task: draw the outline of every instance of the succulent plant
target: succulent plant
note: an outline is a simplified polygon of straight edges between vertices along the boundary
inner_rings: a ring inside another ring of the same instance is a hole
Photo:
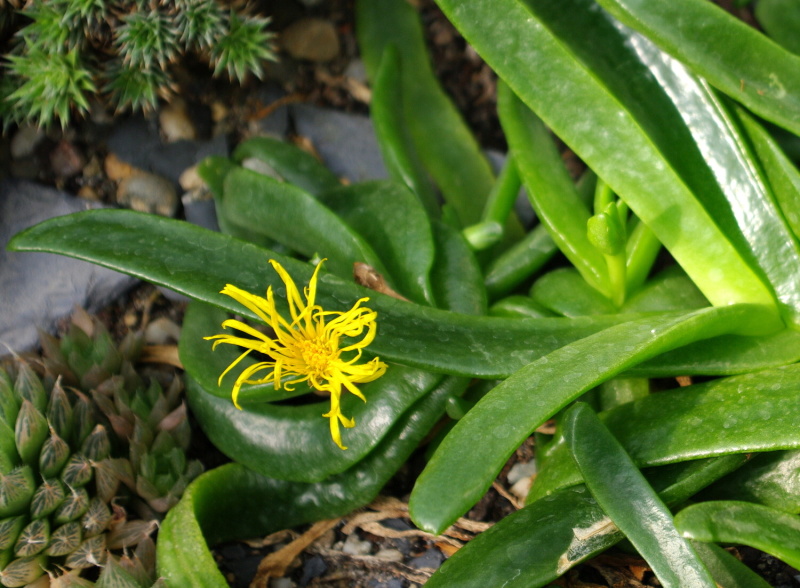
[[[147,587],[154,583],[154,547],[151,536],[163,514],[178,500],[187,484],[203,470],[200,463],[186,459],[190,431],[181,399],[182,381],[176,377],[163,388],[155,377],[147,381],[132,366],[142,349],[142,334],[129,334],[118,348],[100,322],[77,310],[68,332],[61,340],[42,334],[43,356],[41,377],[27,362],[17,358],[7,369],[0,368],[0,584],[9,587],[32,584],[47,586],[91,586],[91,581],[81,576],[84,569],[103,567],[98,584]],[[112,552],[126,550],[122,557]],[[59,577],[58,570],[69,570]]]
[[[213,68],[215,76],[225,71],[230,78],[241,82],[251,74],[261,77],[263,62],[275,58],[271,44],[273,35],[267,29],[270,20],[241,9],[230,9],[216,0],[33,0],[26,2],[8,0],[0,3],[0,34],[5,29],[16,30],[0,75],[7,82],[0,86],[0,118],[3,125],[24,121],[46,126],[57,120],[65,127],[73,116],[85,114],[89,109],[91,97],[105,98],[114,109],[148,110],[157,107],[159,97],[167,98],[177,90],[170,67],[188,54],[193,54]]]

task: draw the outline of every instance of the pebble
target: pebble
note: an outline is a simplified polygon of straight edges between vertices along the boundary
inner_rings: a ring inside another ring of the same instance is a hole
[[[290,108],[297,135],[309,138],[323,161],[336,176],[345,178],[352,183],[388,177],[371,121],[368,117],[356,114],[346,113],[304,104],[293,104]]]
[[[408,564],[410,566],[417,569],[426,568],[438,569],[444,558],[442,552],[437,548],[431,547],[421,555],[411,560]]]
[[[21,159],[32,155],[39,144],[46,136],[44,130],[36,126],[28,125],[20,127],[14,135],[10,144],[10,151],[12,159]]]
[[[197,132],[195,127],[187,112],[187,105],[183,99],[176,97],[168,104],[161,108],[159,115],[159,122],[162,135],[167,143],[170,143],[182,140],[195,140],[197,137]]]
[[[200,176],[198,172],[198,166],[194,165],[186,169],[179,177],[179,183],[182,189],[186,192],[203,190],[207,188],[205,181]]]
[[[16,180],[0,180],[0,275],[4,276],[0,283],[0,341],[15,351],[20,352],[34,347],[39,339],[37,327],[52,333],[58,321],[72,313],[76,305],[95,312],[119,296],[137,281],[132,278],[82,261],[51,254],[7,251],[4,246],[14,234],[45,219],[91,208],[98,208],[99,205],[35,183]],[[0,356],[8,353],[4,345],[0,350]]]
[[[370,554],[372,545],[370,541],[361,541],[356,533],[353,533],[348,536],[343,545],[341,551],[350,555],[366,555]]]
[[[174,322],[165,317],[161,317],[154,320],[147,325],[145,332],[145,342],[149,344],[160,345],[177,342],[180,338],[181,331],[181,327]]]
[[[529,478],[535,474],[537,470],[535,461],[531,461],[526,463],[518,462],[511,467],[507,475],[507,480],[509,485],[513,485],[525,478]]]
[[[284,578],[274,578],[270,580],[269,588],[294,588],[298,585],[289,578],[282,577]]]
[[[64,178],[69,178],[81,172],[86,162],[82,153],[72,142],[62,139],[50,153],[50,162],[52,170],[57,177]]]
[[[375,555],[376,558],[386,559],[387,560],[397,562],[402,562],[405,558],[404,554],[400,551],[396,549],[380,549]]]
[[[163,177],[147,173],[141,173],[124,179],[120,183],[117,190],[117,202],[121,205],[142,212],[156,213],[163,216],[172,217],[176,213],[178,205],[178,195],[172,183]]]
[[[142,171],[120,159],[116,154],[112,152],[107,155],[104,161],[104,170],[106,175],[110,180],[119,181],[141,172]]]
[[[280,38],[282,47],[292,58],[307,60],[320,63],[330,61],[339,55],[340,49],[340,43],[335,27],[330,21],[316,18],[303,18],[293,23],[283,31]]]

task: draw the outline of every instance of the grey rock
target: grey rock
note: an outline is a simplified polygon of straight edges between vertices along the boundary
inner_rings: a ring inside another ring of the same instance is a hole
[[[336,29],[332,22],[324,19],[316,18],[302,18],[288,26],[280,35],[280,42],[284,50],[292,57],[296,59],[307,60],[320,63],[329,61],[337,57],[340,51],[340,43]]]
[[[303,567],[302,576],[299,583],[300,586],[306,586],[313,579],[324,574],[328,569],[327,565],[319,555],[315,555],[304,562]]]
[[[70,315],[76,304],[91,312],[95,312],[119,296],[137,282],[133,278],[89,263],[53,254],[6,251],[5,246],[14,234],[46,219],[100,206],[95,203],[72,197],[65,193],[30,182],[15,180],[0,181],[0,341],[3,345],[0,355],[8,353],[6,346],[18,353],[35,347],[38,342],[37,328],[54,333],[58,321]]]
[[[117,192],[117,202],[124,206],[140,212],[156,213],[162,216],[173,217],[177,211],[178,203],[178,195],[173,183],[165,178],[154,174],[143,173],[130,176],[120,182]]]
[[[39,144],[45,137],[45,131],[37,126],[29,125],[24,125],[17,130],[12,139],[10,145],[10,153],[12,158],[19,159],[27,157],[32,155]]]
[[[441,551],[435,547],[431,547],[421,555],[411,560],[408,564],[409,566],[420,569],[423,568],[431,568],[436,569],[440,566],[444,559],[444,557]]]
[[[338,112],[308,105],[294,105],[291,109],[297,133],[311,140],[323,161],[336,175],[347,178],[352,183],[375,179],[384,179],[388,177],[370,119],[364,116]]]
[[[188,168],[210,155],[229,156],[228,139],[223,135],[205,141],[199,140],[181,140],[166,144],[161,139],[156,121],[135,117],[118,125],[109,136],[107,142],[109,149],[125,162],[138,168],[167,178],[177,186],[181,174]]]
[[[254,122],[254,134],[264,134],[278,138],[284,138],[288,132],[290,127],[290,118],[288,106],[284,105],[275,109],[268,115]],[[258,87],[255,93],[255,97],[260,105],[266,107],[285,97],[286,93],[278,84],[268,82]]]

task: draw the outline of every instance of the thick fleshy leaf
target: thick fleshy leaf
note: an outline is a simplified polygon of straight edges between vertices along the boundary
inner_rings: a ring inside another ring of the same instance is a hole
[[[361,0],[356,5],[356,29],[360,49],[370,78],[376,78],[386,47],[393,45],[398,51],[401,64],[401,88],[404,119],[419,158],[440,188],[447,202],[455,211],[462,226],[468,226],[479,221],[486,200],[494,180],[489,164],[462,118],[435,78],[425,46],[421,24],[414,8],[403,0]]]
[[[800,57],[789,53],[755,29],[712,3],[683,0],[654,4],[645,0],[598,0],[600,4],[623,22],[645,34],[663,49],[691,67],[696,72],[764,118],[796,133],[800,131]]]
[[[784,561],[795,568],[800,567],[800,518],[765,506],[745,502],[733,501],[713,501],[692,505],[679,512],[675,518],[675,524],[684,537],[701,541],[710,542],[745,544],[766,552]]]
[[[519,0],[501,0],[488,4],[455,0],[439,0],[439,5],[464,36],[515,93],[611,187],[651,229],[713,303],[754,302],[773,305],[773,295],[710,216],[692,191],[697,179],[714,180],[675,104],[663,88],[656,72],[666,73],[682,66],[666,57],[657,63],[643,63],[634,48],[650,44],[647,40],[619,26],[590,0],[523,2]],[[674,88],[677,93],[681,90],[680,77]]]
[[[285,287],[267,262],[272,258],[282,264],[298,284],[308,283],[313,270],[312,266],[228,236],[178,221],[130,211],[90,211],[49,220],[16,236],[12,246],[17,250],[54,252],[94,262],[173,289],[190,297],[251,318],[256,316],[219,292],[227,282],[253,293],[260,294],[272,285],[277,299]],[[531,361],[559,347],[615,324],[629,320],[631,316],[617,316],[570,319],[523,320],[468,316],[407,303],[349,283],[327,273],[319,278],[318,303],[328,310],[348,310],[359,298],[369,297],[369,307],[378,312],[378,333],[369,350],[384,359],[438,372],[490,378],[507,376]]]
[[[606,512],[614,526],[620,530],[648,563],[663,586],[670,588],[680,588],[688,586],[714,588],[716,584],[696,553],[676,529],[670,512],[619,443],[586,403],[577,403],[565,413],[563,427],[567,444],[587,486],[600,507]]]
[[[791,52],[800,55],[800,6],[792,0],[760,0],[755,6],[755,16],[764,31],[775,41]]]
[[[506,586],[510,588],[534,588],[546,585],[575,565],[609,548],[623,538],[623,534],[615,527],[584,486],[580,485],[559,491],[506,517],[472,540],[444,563],[425,585],[430,588],[484,588],[488,586]],[[681,464],[669,474],[652,483],[666,503],[681,503],[705,486],[739,466],[744,461],[733,456],[726,456],[689,464]]]
[[[385,274],[386,270],[374,251],[363,239],[317,199],[299,188],[243,168],[230,171],[225,178],[221,207],[226,217],[251,231],[260,232],[272,239],[310,258],[316,255],[328,258],[328,270],[342,278],[352,276],[353,262],[362,262],[373,266],[380,272]]]
[[[314,195],[318,195],[324,192],[337,188],[340,184],[339,180],[333,173],[311,154],[290,143],[267,137],[256,137],[240,143],[234,151],[232,156],[234,160],[241,164],[246,158],[255,158],[267,164],[286,181]]]
[[[370,502],[442,415],[448,398],[463,389],[464,381],[449,377],[438,388],[421,400],[395,424],[390,434],[369,456],[351,469],[317,484],[278,481],[255,473],[239,464],[229,464],[201,475],[187,489],[178,505],[170,511],[161,527],[157,544],[159,573],[170,585],[209,588],[226,587],[227,583],[219,571],[207,546],[223,541],[261,535],[308,522],[343,515]]]
[[[689,541],[693,548],[711,573],[717,585],[727,588],[769,588],[770,585],[750,568],[730,553],[715,544],[696,541]]]
[[[530,293],[532,299],[537,303],[559,315],[569,317],[612,314],[617,310],[609,299],[585,281],[577,271],[571,268],[561,268],[545,274],[534,283]]]
[[[800,513],[800,450],[791,450],[767,452],[756,454],[741,468],[708,488],[703,494],[703,499],[720,500],[743,500],[768,506],[775,509],[794,514]]]
[[[391,177],[406,186],[420,201],[429,215],[436,219],[440,214],[437,197],[413,146],[405,120],[402,89],[402,67],[399,53],[395,45],[387,45],[384,50],[379,67],[374,75],[373,91],[370,106],[370,114],[384,162]]]
[[[742,375],[655,394],[618,407],[600,415],[602,419],[639,467],[652,466],[725,454],[757,452],[800,447],[800,433],[794,425],[800,418],[800,404],[796,401],[800,384],[800,365],[791,365],[776,370]],[[562,438],[557,436],[548,447],[545,466],[539,474],[528,498],[533,501],[560,487],[581,483],[581,476],[570,459]]]
[[[545,265],[558,250],[550,234],[544,226],[539,225],[527,233],[521,240],[495,259],[487,268],[485,278],[485,284],[488,295],[492,298],[507,294]]]
[[[380,181],[361,183],[327,192],[321,196],[321,201],[336,214],[371,246],[387,270],[399,293],[421,304],[435,305],[430,280],[430,271],[433,265],[435,252],[432,231],[427,215],[419,202],[407,188],[394,182]]]
[[[548,230],[554,242],[590,285],[605,294],[609,292],[608,272],[603,254],[587,238],[587,226],[591,213],[579,196],[553,140],[543,123],[528,107],[523,104],[505,84],[500,84],[498,91],[498,108],[502,125],[529,199],[541,222]]]
[[[571,401],[601,382],[648,358],[691,341],[709,338],[739,325],[745,327],[761,320],[763,308],[740,305],[700,310],[678,316],[647,318],[616,326],[561,348],[524,367],[491,391],[458,423],[442,443],[418,479],[410,500],[411,515],[421,528],[434,532],[441,532],[480,499],[508,458],[527,436]]]

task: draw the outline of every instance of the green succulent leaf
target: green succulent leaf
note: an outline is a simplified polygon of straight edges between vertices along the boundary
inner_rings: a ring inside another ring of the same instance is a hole
[[[650,395],[601,414],[601,418],[639,467],[654,466],[724,454],[756,452],[800,447],[800,439],[791,423],[796,422],[800,408],[794,400],[800,387],[800,369],[793,365],[773,370],[747,374]],[[528,500],[535,500],[565,485],[581,483],[581,478],[568,455],[561,436],[557,435],[547,451],[546,462],[530,492]]]
[[[675,525],[684,537],[707,542],[735,543],[749,545],[771,554],[794,567],[800,566],[800,521],[797,517],[765,506],[736,501],[703,502],[687,507],[678,513],[675,518]]]
[[[29,400],[24,399],[15,425],[15,440],[17,449],[23,463],[33,466],[38,464],[40,451],[49,433],[49,429],[46,418]]]
[[[25,526],[19,536],[14,546],[14,552],[16,557],[28,557],[36,555],[43,551],[48,545],[50,538],[50,525],[48,519],[37,519]]]
[[[64,500],[66,496],[65,488],[61,482],[54,478],[45,478],[35,491],[30,507],[30,511],[32,519],[39,519],[47,516],[56,510]]]
[[[26,557],[15,559],[0,571],[0,583],[9,588],[19,588],[27,585],[41,576],[47,560],[45,556],[41,555]]]
[[[260,79],[263,74],[263,61],[275,60],[271,43],[273,35],[266,30],[270,19],[253,16],[242,17],[232,10],[227,20],[228,25],[227,30],[217,36],[210,50],[215,76],[225,71],[231,80],[245,81],[248,75],[252,73]]]
[[[82,543],[82,534],[80,522],[72,521],[59,526],[52,532],[49,545],[45,551],[45,554],[54,557],[63,556],[73,552]]]
[[[752,27],[712,3],[683,0],[655,5],[642,0],[598,0],[600,4],[623,23],[645,34],[664,50],[691,67],[694,71],[762,117],[796,133],[800,132],[800,73],[800,57],[788,52]]]
[[[419,527],[433,532],[441,532],[474,504],[485,492],[509,456],[536,428],[585,391],[647,358],[694,340],[708,338],[739,324],[743,326],[756,319],[757,307],[729,306],[720,308],[704,309],[677,316],[641,319],[613,327],[561,348],[527,365],[490,392],[458,423],[443,441],[419,478],[410,498],[410,513]],[[575,359],[580,358],[581,368],[576,370]],[[443,503],[442,496],[453,497]]]
[[[90,501],[87,490],[83,487],[79,488],[69,488],[69,493],[53,514],[52,519],[54,523],[61,525],[78,519],[86,513],[89,507]]]
[[[619,443],[586,403],[577,403],[564,414],[564,434],[572,455],[590,491],[599,505],[607,514],[614,526],[620,530],[648,563],[663,586],[673,588],[689,586],[714,588],[716,584],[692,547],[678,532],[670,512]]]
[[[19,535],[28,522],[27,516],[14,516],[12,517],[6,517],[0,520],[0,552],[10,549],[16,542]]]

